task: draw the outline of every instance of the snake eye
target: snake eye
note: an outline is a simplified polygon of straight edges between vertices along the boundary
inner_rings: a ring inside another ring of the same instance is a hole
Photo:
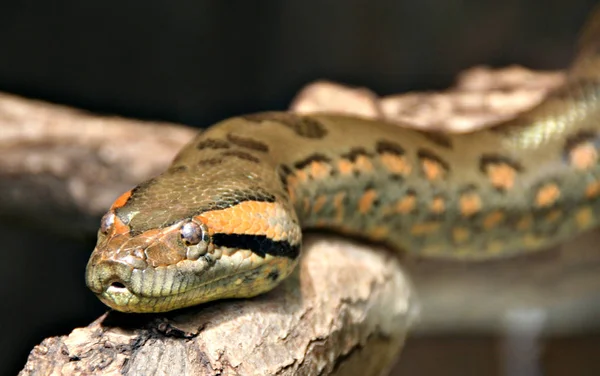
[[[195,260],[207,252],[209,245],[209,236],[207,228],[204,224],[200,224],[194,221],[190,221],[182,225],[180,232],[182,240],[188,248],[187,253],[187,258],[190,259]]]
[[[114,223],[114,213],[110,212],[109,212],[103,216],[101,220],[100,229],[101,233],[106,235],[107,234]]]

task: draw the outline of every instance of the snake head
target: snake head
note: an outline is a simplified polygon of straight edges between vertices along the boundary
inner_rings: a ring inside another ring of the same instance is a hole
[[[252,297],[272,289],[294,269],[300,250],[301,234],[297,222],[279,203],[247,200],[222,208],[207,211],[159,226],[141,226],[161,214],[158,210],[146,210],[143,214],[134,208],[123,207],[119,199],[102,219],[97,244],[89,260],[86,271],[86,283],[102,302],[114,309],[125,312],[163,312],[224,298]],[[144,221],[135,220],[144,217]]]

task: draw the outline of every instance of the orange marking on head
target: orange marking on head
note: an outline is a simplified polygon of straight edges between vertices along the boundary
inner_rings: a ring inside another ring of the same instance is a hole
[[[310,165],[309,167],[311,176],[315,179],[320,180],[318,179],[323,179],[329,176],[331,170],[331,166],[327,163],[319,161],[313,161]]]
[[[443,198],[438,196],[439,197],[434,197],[431,203],[430,209],[433,213],[438,214],[442,214],[445,210],[445,204]]]
[[[592,211],[590,207],[586,206],[578,210],[575,215],[575,219],[577,224],[580,229],[585,229],[591,227],[593,224],[593,220],[594,216]]]
[[[358,205],[358,209],[360,213],[364,214],[368,212],[371,208],[377,196],[377,193],[375,189],[368,189],[368,190],[364,192],[364,193],[359,200]]]
[[[500,211],[493,211],[484,218],[483,223],[484,228],[489,230],[490,229],[494,227],[504,219],[505,217],[504,213]]]
[[[373,165],[371,161],[367,156],[363,155],[358,155],[354,163],[354,167],[359,171],[365,173],[371,173],[373,170]]]
[[[546,184],[538,190],[535,201],[538,207],[548,207],[554,204],[560,196],[560,190],[558,186],[554,183]]]
[[[423,223],[418,223],[414,225],[411,229],[411,234],[415,236],[424,235],[430,234],[439,230],[440,224],[439,222],[421,222]]]
[[[517,229],[523,231],[530,229],[533,223],[533,219],[531,215],[528,214],[521,218],[517,223]]]
[[[343,201],[346,195],[346,192],[342,191],[343,192],[339,192],[334,196],[333,201],[333,205],[335,209],[336,212],[335,217],[335,221],[339,223],[342,222],[344,215],[344,206]]]
[[[379,156],[381,162],[388,171],[393,174],[397,174],[401,175],[406,176],[410,174],[412,169],[411,166],[405,157],[390,153],[384,153]]]
[[[131,231],[129,226],[123,223],[121,219],[116,215],[114,215],[114,221],[112,227],[112,235],[120,235],[128,233]]]
[[[347,159],[340,159],[338,162],[338,167],[337,167],[341,175],[350,175],[353,171],[353,166],[352,162]]]
[[[464,217],[469,217],[476,213],[480,211],[482,206],[481,197],[477,193],[473,192],[467,192],[462,194],[459,200],[459,209],[461,213]]]
[[[569,159],[571,163],[576,169],[583,170],[588,169],[594,166],[598,161],[598,152],[594,146],[591,142],[584,142],[574,147],[569,153]]]
[[[470,234],[470,232],[467,228],[463,227],[454,227],[452,231],[453,238],[455,242],[460,243],[461,243],[465,241],[469,238]]]
[[[433,181],[433,180],[444,179],[446,172],[443,166],[438,162],[428,158],[422,158],[422,167],[424,172],[427,179]]]
[[[486,171],[492,185],[496,188],[506,190],[513,188],[516,179],[517,171],[511,166],[505,163],[492,163],[487,166]]]
[[[600,193],[600,179],[589,184],[586,188],[585,194],[587,198],[591,199],[597,197]]]
[[[562,211],[558,209],[555,209],[546,214],[546,220],[549,222],[554,222],[560,218],[562,214]]]
[[[129,191],[128,191],[124,193],[115,200],[110,209],[111,210],[117,209],[123,207],[131,196],[132,192],[130,189]]]
[[[407,194],[406,196],[401,199],[396,203],[395,208],[396,212],[400,213],[401,214],[407,214],[414,210],[416,207],[416,195],[412,194]]]
[[[323,195],[321,195],[316,198],[316,199],[313,206],[313,213],[317,214],[323,207],[327,201],[327,196]]]
[[[375,227],[369,231],[371,238],[376,239],[382,239],[386,237],[389,233],[389,228],[385,226],[377,226],[379,227]]]
[[[264,235],[274,240],[288,240],[289,234],[294,228],[289,220],[287,213],[280,204],[271,202],[249,201],[245,201],[228,208],[208,211],[196,217],[204,222],[212,233],[242,234],[255,235]]]

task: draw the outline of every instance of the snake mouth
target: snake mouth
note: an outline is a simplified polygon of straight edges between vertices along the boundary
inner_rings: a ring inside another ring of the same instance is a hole
[[[86,280],[89,287],[103,303],[116,310],[124,312],[164,312],[225,298],[252,297],[271,289],[281,281],[296,264],[288,258],[283,258],[266,255],[262,257],[256,255],[244,258],[241,251],[233,253],[209,264],[202,262],[186,260],[172,265],[138,269],[126,264],[112,260],[89,264],[87,269]]]

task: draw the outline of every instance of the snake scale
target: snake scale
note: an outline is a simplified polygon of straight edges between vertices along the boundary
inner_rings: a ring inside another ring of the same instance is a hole
[[[462,134],[420,131],[378,121],[335,115],[302,116],[284,112],[259,113],[225,120],[201,133],[180,151],[166,172],[121,195],[102,218],[97,245],[86,268],[86,284],[108,306],[124,312],[153,312],[168,311],[217,299],[254,296],[272,289],[294,270],[300,255],[303,229],[327,229],[380,242],[409,255],[466,260],[486,260],[537,251],[597,225],[600,218],[600,17],[593,17],[582,36],[580,50],[565,84],[533,109],[495,127]]]

